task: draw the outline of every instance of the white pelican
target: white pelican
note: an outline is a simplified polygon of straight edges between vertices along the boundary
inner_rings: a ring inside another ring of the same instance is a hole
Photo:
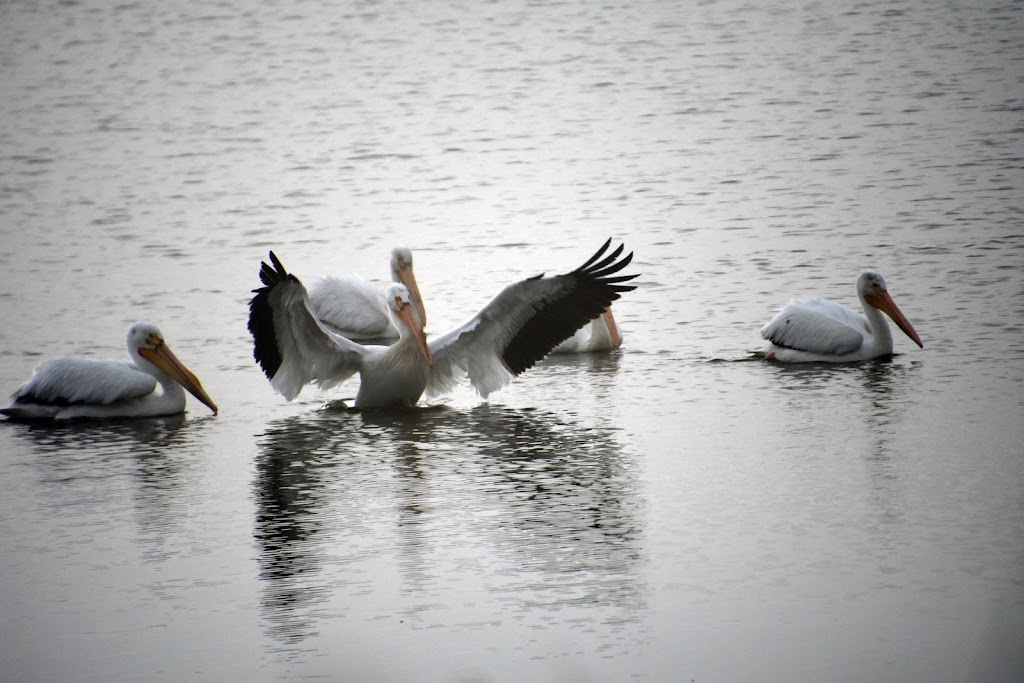
[[[591,320],[589,324],[577,330],[575,334],[562,342],[552,350],[551,354],[578,353],[588,353],[618,349],[623,341],[609,305],[598,317]]]
[[[338,276],[326,276],[315,282],[309,289],[309,301],[314,315],[332,331],[354,341],[389,341],[399,338],[399,332],[393,324],[387,312],[386,287],[380,283],[369,281],[356,273]],[[413,307],[422,327],[426,327],[426,315],[422,299],[413,270],[413,259],[410,249],[399,246],[392,249],[390,265],[392,281],[407,286]]]
[[[117,360],[59,357],[45,362],[38,367],[31,378],[12,395],[13,401],[7,408],[0,409],[0,413],[16,419],[48,419],[146,417],[173,415],[184,411],[186,402],[183,386],[216,414],[218,409],[197,378],[168,348],[158,328],[148,323],[135,323],[127,333],[127,349],[135,365]],[[155,392],[158,382],[163,392]]]
[[[466,323],[428,342],[413,313],[409,293],[403,284],[391,284],[387,291],[389,314],[401,337],[393,346],[364,346],[330,331],[313,314],[304,285],[270,252],[272,266],[263,262],[260,274],[263,285],[250,302],[249,329],[254,339],[254,356],[277,391],[291,401],[307,383],[314,382],[322,388],[333,386],[359,372],[361,382],[354,404],[359,407],[414,405],[424,392],[433,396],[453,387],[464,372],[477,392],[484,398],[536,363],[564,339],[598,315],[624,292],[636,287],[622,284],[637,275],[615,275],[631,262],[632,252],[619,260],[623,245],[606,255],[611,239],[577,270],[552,277],[534,276],[508,286]]]
[[[890,328],[881,313],[886,313],[906,335],[923,349],[923,344],[914,328],[897,306],[889,294],[882,276],[873,272],[864,272],[857,279],[857,291],[864,313],[863,315],[847,307],[819,298],[795,299],[782,308],[778,314],[761,329],[761,336],[770,342],[759,354],[769,359],[784,362],[844,362],[865,360],[892,354],[893,340]]]

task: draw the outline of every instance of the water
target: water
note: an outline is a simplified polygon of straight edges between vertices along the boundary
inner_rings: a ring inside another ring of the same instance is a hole
[[[216,679],[625,680],[1002,680],[1022,678],[1024,611],[1024,234],[1021,228],[1024,4],[868,1],[839,10],[813,2],[764,8],[723,0],[694,4],[653,0],[631,3],[370,3],[326,4],[11,2],[0,5],[0,386],[13,390],[45,356],[72,353],[122,357],[125,329],[139,319],[155,321],[223,410],[216,418],[192,399],[184,418],[42,427],[0,423],[0,614],[0,665],[11,680]],[[619,355],[551,359],[482,403],[468,389],[411,412],[356,413],[336,403],[355,394],[355,384],[283,402],[252,363],[246,305],[268,248],[301,278],[348,270],[384,278],[392,245],[410,245],[435,334],[463,321],[508,281],[577,266],[611,234],[635,251],[639,287],[615,307],[627,341]],[[845,367],[784,367],[740,360],[761,342],[756,331],[791,294],[819,294],[853,305],[856,275],[875,267],[926,343],[921,350],[900,334],[892,361]]]

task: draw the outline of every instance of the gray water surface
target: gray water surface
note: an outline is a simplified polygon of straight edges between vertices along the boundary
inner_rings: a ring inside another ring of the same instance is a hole
[[[136,320],[152,320],[222,408],[216,417],[194,400],[179,418],[50,426],[0,424],[0,666],[9,680],[853,680],[1021,680],[1024,670],[1024,206],[1022,134],[1024,3],[747,4],[735,2],[531,3],[109,3],[85,1],[0,3],[0,391],[13,391],[42,359],[59,354],[124,357],[124,331]],[[353,271],[383,279],[393,245],[411,246],[434,335],[466,320],[506,284],[540,272],[561,273],[582,263],[610,235],[634,250],[638,287],[614,306],[626,340],[618,354],[550,358],[483,402],[466,387],[410,411],[347,411],[356,383],[283,401],[253,363],[246,306],[269,248],[307,284],[320,274]],[[926,344],[921,350],[898,332],[893,359],[856,365],[787,367],[747,360],[762,326],[791,295],[818,294],[855,306],[854,282],[863,268],[876,268]]]

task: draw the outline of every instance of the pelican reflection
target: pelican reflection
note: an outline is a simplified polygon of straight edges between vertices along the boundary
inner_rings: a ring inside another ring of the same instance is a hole
[[[205,426],[187,420],[183,413],[159,418],[59,423],[29,423],[10,425],[15,437],[30,444],[25,451],[37,471],[41,489],[50,493],[40,497],[39,504],[54,507],[53,519],[66,519],[69,525],[80,523],[94,504],[101,507],[119,492],[127,492],[131,498],[143,548],[143,556],[147,561],[160,562],[179,552],[170,542],[188,512],[192,478],[201,476],[193,463],[204,457],[201,436]],[[118,483],[126,479],[134,484],[125,488]],[[74,507],[80,514],[68,515],[68,507]],[[111,525],[120,524],[117,519],[109,519]]]
[[[337,617],[345,618],[344,604],[364,593],[374,571],[396,571],[400,584],[391,607],[381,607],[381,617],[398,616],[406,623],[459,621],[458,607],[443,597],[462,571],[485,591],[478,598],[520,618],[539,608],[554,615],[566,607],[611,611],[614,624],[629,623],[644,607],[641,573],[644,512],[632,455],[618,444],[614,428],[583,426],[568,415],[480,404],[465,410],[443,406],[417,409],[357,411],[337,407],[272,423],[260,441],[255,484],[257,507],[255,529],[264,588],[263,609],[273,635],[293,642],[316,632],[316,614],[331,604]],[[485,590],[491,579],[501,582],[502,591]],[[478,571],[473,563],[495,567],[495,573]]]

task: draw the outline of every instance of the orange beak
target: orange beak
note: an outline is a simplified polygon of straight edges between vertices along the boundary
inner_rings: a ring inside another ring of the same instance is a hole
[[[200,401],[211,409],[214,414],[218,414],[218,408],[203,388],[200,381],[173,353],[165,344],[161,343],[154,349],[143,347],[138,349],[140,356],[151,362],[170,376]]]
[[[886,290],[876,286],[873,293],[865,296],[865,300],[871,305],[886,313],[901,330],[916,343],[919,347],[923,348],[923,343],[915,330],[909,321],[901,311]]]
[[[602,311],[602,316],[609,331],[609,334],[613,348],[618,349],[621,345],[621,338],[615,321],[610,306]]]
[[[411,305],[403,305],[397,312],[398,317],[401,319],[412,333],[420,350],[422,356],[431,369],[434,365],[431,352],[429,348],[423,328],[416,319]]]
[[[409,291],[411,303],[415,309],[421,327],[425,328],[427,324],[427,319],[424,305],[413,270],[412,265],[400,259],[398,270],[395,272],[399,282],[405,285]]]

